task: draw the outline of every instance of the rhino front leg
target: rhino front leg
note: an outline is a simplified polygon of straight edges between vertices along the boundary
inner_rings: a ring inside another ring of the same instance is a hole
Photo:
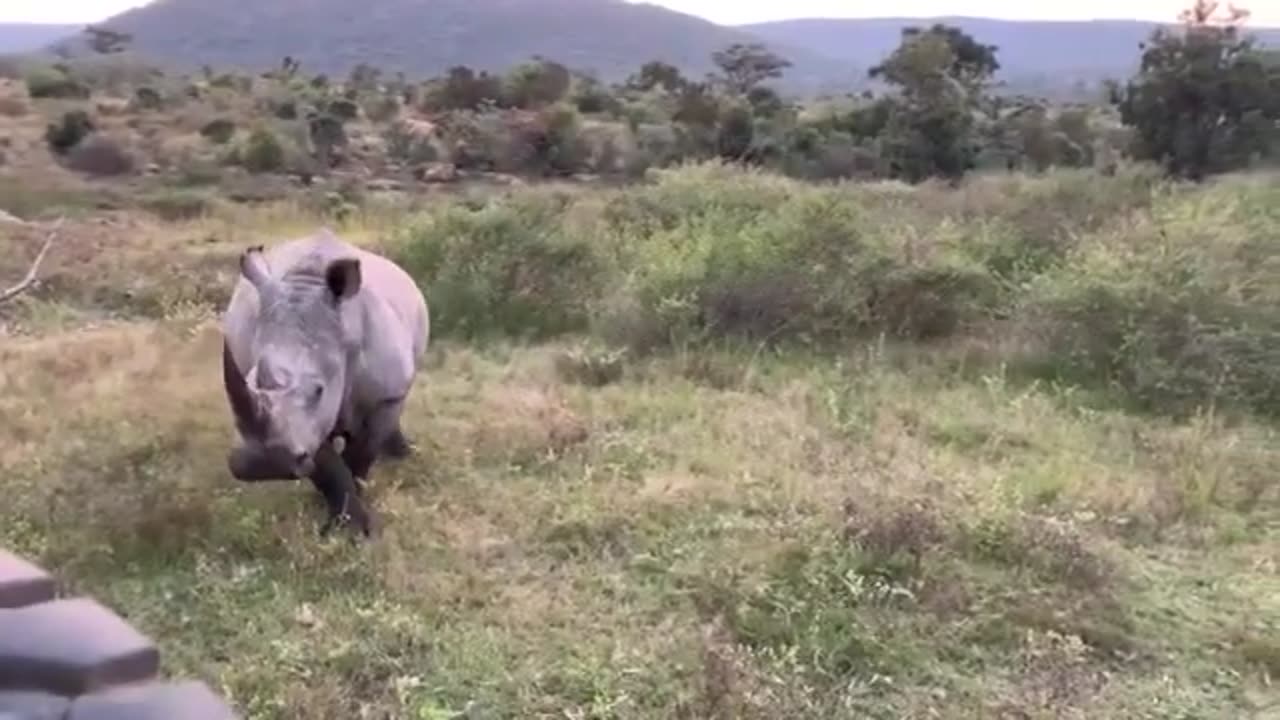
[[[342,458],[356,478],[367,480],[370,471],[378,456],[385,453],[384,449],[395,434],[399,433],[399,422],[404,404],[403,398],[384,402],[375,407],[366,417],[363,426],[350,433]]]
[[[310,478],[316,488],[325,499],[328,511],[328,518],[319,531],[321,536],[326,536],[340,523],[352,521],[366,537],[371,535],[371,518],[360,497],[357,484],[351,470],[330,443],[325,443],[315,456],[315,466]]]

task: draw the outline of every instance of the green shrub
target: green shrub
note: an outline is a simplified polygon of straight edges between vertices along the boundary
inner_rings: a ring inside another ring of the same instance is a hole
[[[283,120],[294,120],[298,118],[299,114],[297,101],[292,98],[284,98],[271,101],[272,114],[278,119]]]
[[[74,170],[97,176],[115,176],[129,174],[135,170],[136,162],[131,153],[116,139],[95,133],[85,138],[66,153],[66,165]]]
[[[401,120],[392,123],[390,127],[382,134],[387,147],[388,156],[395,160],[409,164],[417,164],[437,161],[439,153],[432,141],[430,136],[418,130],[412,123]]]
[[[704,169],[671,175],[656,187],[628,193],[606,212],[639,235],[626,241],[624,265],[631,270],[622,291],[634,297],[606,303],[607,308],[628,308],[605,317],[600,328],[610,339],[654,342],[734,336],[760,341],[819,341],[882,332],[913,338],[933,338],[950,334],[981,318],[998,297],[997,288],[983,267],[955,248],[936,247],[914,259],[906,254],[902,237],[883,231],[866,212],[840,192],[811,188],[753,173],[718,176]],[[646,338],[643,328],[661,332]]]
[[[344,99],[336,99],[327,104],[327,113],[344,121],[351,121],[357,119],[360,112],[359,105],[352,100]]]
[[[63,114],[59,122],[47,126],[45,134],[46,143],[54,154],[63,155],[79,143],[95,129],[95,125],[88,113],[82,110],[73,110]]]
[[[1206,405],[1244,408],[1272,416],[1280,415],[1280,283],[1276,282],[1277,237],[1272,230],[1280,220],[1280,193],[1274,187],[1222,185],[1213,192],[1156,203],[1152,219],[1088,238],[1062,266],[1037,279],[1030,289],[1022,315],[1045,345],[1035,364],[1056,376],[1115,388],[1147,409],[1184,413]]]
[[[676,342],[696,342],[730,337],[767,341],[825,341],[881,331],[912,338],[946,337],[983,318],[1001,295],[984,267],[955,248],[941,246],[912,259],[896,234],[876,233],[876,222],[839,191],[817,189],[774,178],[712,166],[667,173],[655,186],[586,197],[534,194],[471,211],[455,205],[439,217],[421,220],[404,240],[403,257],[443,308],[447,330],[473,334],[478,329],[543,335],[589,327],[608,341],[641,349]]]
[[[56,67],[43,66],[33,69],[26,75],[25,80],[30,97],[39,98],[85,99],[89,97],[90,91],[88,87],[71,76],[65,71]]]
[[[1105,178],[1074,172],[1031,179],[972,179],[958,189],[890,183],[813,186],[756,171],[711,163],[655,172],[655,182],[622,189],[559,193],[532,189],[470,209],[460,202],[417,221],[401,238],[397,253],[428,291],[445,334],[545,336],[584,330],[611,346],[641,351],[730,340],[830,344],[885,335],[916,342],[995,330],[1016,349],[997,356],[1058,380],[1114,388],[1150,411],[1186,413],[1209,404],[1280,416],[1280,283],[1275,282],[1280,192],[1263,182],[1238,181],[1207,190],[1159,190],[1140,169]],[[1049,237],[1035,206],[1067,227]]]
[[[380,95],[364,105],[364,112],[369,121],[380,124],[392,122],[401,112],[401,102],[397,97]]]
[[[215,144],[221,145],[230,142],[236,131],[236,126],[233,120],[225,118],[217,118],[210,121],[200,128],[201,135]]]
[[[535,115],[514,119],[513,137],[509,159],[509,169],[518,172],[531,172],[542,175],[567,175],[583,169],[590,156],[590,151],[581,134],[579,116],[574,109],[566,105],[559,104],[540,111]]]
[[[513,132],[503,117],[497,114],[466,111],[455,111],[441,117],[441,134],[444,145],[448,148],[448,159],[461,169],[488,170],[511,169],[514,163],[512,150]]]
[[[136,89],[134,96],[130,104],[133,109],[138,110],[157,110],[163,108],[164,100],[160,92],[151,87],[144,86]]]
[[[471,337],[497,333],[530,338],[543,337],[586,328],[593,299],[600,295],[604,272],[602,261],[589,241],[566,234],[561,225],[565,202],[552,196],[536,194],[502,203],[491,203],[474,210],[455,204],[437,214],[421,217],[403,232],[397,257],[426,290],[433,312],[433,332]]]
[[[283,144],[279,137],[269,129],[264,127],[259,127],[254,129],[246,139],[239,150],[239,162],[252,173],[270,173],[279,172],[284,169],[286,158],[286,152]]]
[[[1077,170],[1060,170],[1052,172],[1041,181],[1022,183],[996,206],[976,210],[994,215],[1004,229],[1002,244],[991,247],[988,263],[996,273],[1018,280],[1037,274],[1062,260],[1082,237],[1102,229],[1108,224],[1147,211],[1166,186],[1161,185],[1153,168],[1141,166],[1108,178],[1093,172]]]

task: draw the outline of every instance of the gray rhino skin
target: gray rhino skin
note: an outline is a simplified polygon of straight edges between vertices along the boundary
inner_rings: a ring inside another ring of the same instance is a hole
[[[404,457],[410,450],[399,425],[403,407],[421,364],[429,339],[429,313],[422,292],[406,272],[386,258],[344,242],[326,228],[310,236],[287,241],[264,251],[261,246],[248,249],[240,256],[240,276],[223,318],[223,384],[241,441],[227,456],[232,477],[249,482],[310,478],[328,505],[329,517],[320,532],[326,534],[338,521],[353,520],[367,536],[371,520],[360,499],[361,485],[378,456]],[[338,436],[346,443],[340,457],[333,443]]]

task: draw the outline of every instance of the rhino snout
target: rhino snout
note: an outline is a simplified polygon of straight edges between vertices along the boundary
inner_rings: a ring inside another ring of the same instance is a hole
[[[294,451],[291,456],[292,466],[296,477],[301,478],[308,476],[314,471],[315,464],[314,459],[314,454],[306,451]]]

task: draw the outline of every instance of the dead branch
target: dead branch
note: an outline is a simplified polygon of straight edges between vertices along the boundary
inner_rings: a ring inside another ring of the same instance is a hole
[[[14,286],[0,292],[0,304],[11,300],[27,290],[35,283],[39,268],[52,244],[65,218],[59,218],[50,231],[48,236],[39,251],[30,268],[24,278]]]

